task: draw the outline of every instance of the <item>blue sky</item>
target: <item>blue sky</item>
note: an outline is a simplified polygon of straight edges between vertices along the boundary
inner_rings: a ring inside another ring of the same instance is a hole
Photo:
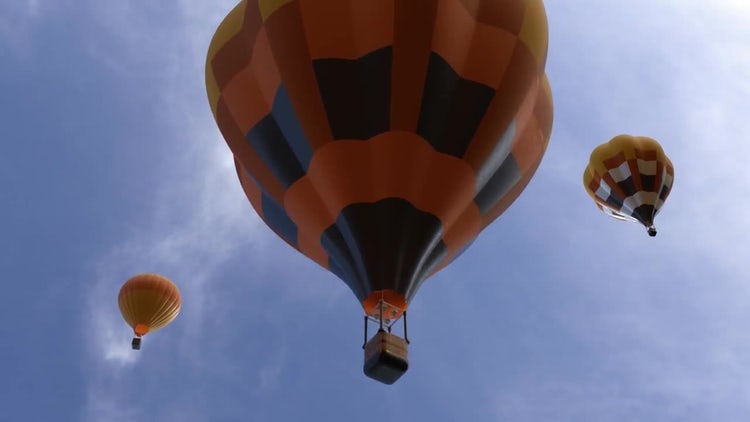
[[[206,50],[214,29],[235,2],[180,0],[157,2],[115,1],[14,0],[0,3],[0,152],[0,264],[4,288],[0,300],[3,419],[31,421],[285,421],[289,420],[592,421],[742,421],[750,411],[750,248],[745,200],[750,192],[749,146],[744,139],[750,108],[750,7],[745,0],[710,2],[699,0],[583,0],[546,3],[550,29],[548,72],[555,99],[555,123],[550,147],[538,173],[520,199],[453,264],[424,284],[410,308],[411,369],[395,386],[383,386],[362,375],[361,306],[343,283],[291,249],[260,222],[241,193],[229,152],[214,123],[206,99],[203,73]],[[639,225],[615,222],[599,212],[581,186],[581,174],[592,148],[621,132],[658,138],[675,165],[675,187],[656,223],[660,234],[652,240]],[[182,315],[167,329],[145,338],[142,352],[130,351],[131,331],[120,318],[116,297],[122,281],[143,270],[163,273],[179,283],[184,300]]]

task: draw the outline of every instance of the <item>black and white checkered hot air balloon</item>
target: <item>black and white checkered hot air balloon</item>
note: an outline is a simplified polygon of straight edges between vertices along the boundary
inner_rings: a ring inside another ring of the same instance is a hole
[[[650,236],[656,236],[654,220],[670,192],[674,181],[674,169],[672,163],[656,140],[651,138],[626,135],[618,135],[608,142],[600,145],[592,151],[589,163],[584,171],[583,178],[584,187],[600,209],[615,219],[638,222],[647,227]]]

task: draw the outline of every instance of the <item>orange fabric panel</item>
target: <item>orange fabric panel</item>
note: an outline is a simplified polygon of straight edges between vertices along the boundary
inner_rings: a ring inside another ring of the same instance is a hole
[[[333,211],[329,210],[321,198],[322,193],[319,193],[309,177],[303,177],[292,185],[287,191],[283,202],[286,212],[298,227],[299,248],[306,256],[328,256],[323,248],[320,240],[323,232],[334,222],[337,216]]]
[[[372,292],[362,303],[363,308],[367,314],[374,311],[381,300],[396,307],[400,310],[396,315],[390,315],[391,319],[395,320],[401,317],[404,311],[408,310],[408,303],[404,296],[392,290],[389,289],[385,290],[380,290]],[[387,309],[385,314],[388,314]]]
[[[514,50],[517,46],[518,42],[517,36],[503,29],[477,22],[475,17],[471,16],[463,5],[457,0],[440,0],[436,20],[432,47],[434,51],[446,60],[456,72],[464,78],[495,88],[499,86],[506,70],[510,65]]]
[[[231,79],[222,90],[221,97],[242,133],[246,133],[264,117],[270,114],[275,96],[281,82],[279,72],[276,66],[265,31],[261,29],[257,37],[250,62]]]
[[[249,63],[253,52],[251,47],[255,45],[256,37],[261,29],[262,23],[257,7],[246,7],[244,10],[244,16],[241,30],[224,44],[217,47],[214,57],[208,57],[209,65],[220,91],[223,90],[227,83],[243,68]],[[231,13],[237,13],[234,9]],[[215,48],[212,44],[211,49]]]
[[[522,27],[526,6],[524,1],[508,1],[486,0],[456,0],[464,9],[479,22],[505,29],[510,32],[516,34],[520,33]]]
[[[480,169],[488,156],[494,148],[500,137],[516,117],[520,107],[528,97],[529,90],[533,88],[538,78],[536,66],[530,52],[524,48],[518,48],[514,51],[511,63],[506,72],[487,111],[482,120],[469,147],[464,155],[464,159],[475,169]]]
[[[313,151],[331,140],[332,136],[312,65],[312,61],[298,3],[294,2],[282,6],[267,18],[265,23],[266,31],[268,35],[275,60],[281,75],[282,83],[286,88],[300,123]]]
[[[517,127],[516,136],[523,130],[520,130],[530,124],[534,124],[536,129],[542,130],[541,129],[537,120],[534,115],[537,110],[537,106],[540,94],[540,80],[536,78],[530,85],[523,100],[518,109],[514,118],[514,123]],[[540,133],[540,137],[546,139],[541,132]]]
[[[554,119],[554,107],[551,89],[549,81],[545,73],[541,78],[539,94],[537,100],[534,110],[534,114],[539,122],[545,140],[548,144],[551,135]]]
[[[136,336],[143,336],[149,332],[150,328],[147,324],[139,323],[134,328],[134,332]]]
[[[431,213],[440,220],[447,231],[465,214],[466,221],[461,221],[461,227],[471,227],[480,223],[470,221],[472,214],[465,211],[467,207],[474,207],[475,182],[474,173],[463,160],[435,152],[427,142],[415,134],[400,131],[381,134],[368,141],[339,141],[328,144],[315,153],[306,176],[288,190],[284,203],[287,213],[297,225],[300,231],[307,233],[310,237],[319,239],[325,229],[334,223],[341,210],[349,204],[374,202],[389,197],[406,199],[419,210]],[[462,236],[454,236],[444,240],[449,251],[460,250],[463,245],[458,243]]]
[[[637,159],[628,159],[627,161],[629,169],[631,175],[638,175],[640,172],[638,165]],[[643,189],[642,178],[640,177],[632,177],[631,179],[635,186],[635,188],[639,191]],[[654,186],[660,186],[659,184]]]
[[[419,1],[396,1],[393,54],[391,89],[391,129],[396,130],[404,130],[416,132],[418,123],[422,100],[422,94],[430,56],[433,31],[437,9],[437,0],[423,0]]]
[[[634,154],[636,158],[648,161],[658,161],[659,159],[659,155],[657,151],[655,150],[647,150],[637,149],[637,147],[634,151]]]
[[[444,260],[445,264],[451,262],[458,253],[481,232],[483,227],[482,222],[482,216],[478,207],[472,202],[464,211],[459,219],[443,235],[444,242],[448,245],[460,245],[460,248],[449,248],[449,253]],[[445,266],[441,264],[440,268]]]
[[[341,0],[328,0],[323,8],[320,0],[299,0],[299,7],[308,43],[309,54],[312,59],[327,58],[355,59],[373,51],[393,44],[394,0],[363,1]]]
[[[544,74],[538,82],[533,109],[533,113],[525,122],[524,126],[518,127],[513,148],[511,152],[522,174],[521,178],[506,194],[502,199],[483,215],[482,230],[502,214],[520,195],[532,178],[541,163],[550,138],[553,119],[553,107],[549,82]],[[519,111],[519,115],[526,112],[527,104]]]
[[[542,156],[546,148],[547,144],[536,118],[532,118],[517,134],[517,138],[512,149],[512,154],[521,172],[526,173],[535,162],[538,157]]]

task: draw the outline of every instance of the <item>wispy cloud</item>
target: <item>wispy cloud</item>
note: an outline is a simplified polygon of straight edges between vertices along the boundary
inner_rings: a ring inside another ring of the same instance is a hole
[[[100,421],[123,422],[135,420],[143,420],[141,416],[134,406],[125,406],[120,402],[116,401],[115,397],[104,397],[91,391],[87,400],[88,404],[86,415],[86,420],[95,421]]]
[[[530,239],[537,238],[549,273],[567,290],[554,308],[544,310],[588,361],[583,362],[574,356],[556,357],[556,353],[571,352],[561,343],[540,362],[521,362],[530,372],[498,383],[494,402],[497,416],[509,420],[647,420],[658,416],[659,420],[735,420],[749,410],[745,398],[750,392],[740,381],[750,374],[745,356],[750,344],[744,328],[750,319],[747,257],[750,251],[746,236],[750,229],[745,198],[750,194],[750,171],[743,161],[750,153],[750,145],[741,139],[750,109],[746,100],[750,94],[750,28],[745,24],[750,8],[745,2],[630,2],[548,5],[552,31],[550,70],[556,101],[556,122],[548,156],[522,201],[539,209],[553,207],[557,214],[527,231]],[[675,188],[656,222],[662,233],[655,239],[648,239],[642,229],[601,216],[582,190],[580,176],[591,148],[621,132],[652,136],[661,141],[676,167]]]
[[[276,388],[278,385],[280,377],[282,373],[287,356],[287,349],[285,345],[282,345],[280,349],[274,354],[270,361],[260,368],[259,376],[259,380],[256,392],[261,392],[267,390]]]
[[[22,58],[27,56],[31,50],[32,36],[32,32],[43,19],[44,15],[56,9],[56,1],[48,1],[44,11],[40,6],[40,0],[20,0],[0,3],[0,54],[3,46],[10,52],[16,56]]]
[[[143,203],[143,214],[128,236],[100,257],[96,265],[97,280],[89,295],[92,342],[91,366],[96,369],[89,373],[89,398],[84,412],[87,420],[99,421],[132,414],[134,406],[126,401],[135,386],[130,383],[117,384],[112,381],[133,371],[131,367],[143,354],[129,351],[130,330],[121,320],[116,304],[116,296],[122,281],[139,272],[150,271],[163,273],[179,284],[183,297],[183,311],[176,322],[162,333],[146,336],[143,349],[160,350],[161,356],[180,355],[180,361],[197,364],[205,359],[206,348],[195,347],[204,341],[205,334],[225,319],[219,295],[225,294],[220,278],[223,264],[236,255],[239,248],[262,250],[264,243],[273,237],[254,213],[247,202],[237,180],[231,155],[212,120],[203,88],[203,69],[206,51],[213,29],[233,4],[208,4],[184,1],[168,6],[149,6],[154,13],[150,14],[137,10],[143,5],[125,1],[114,6],[92,1],[89,10],[105,31],[99,40],[91,40],[90,51],[98,61],[124,78],[137,78],[143,75],[163,81],[160,92],[154,92],[154,109],[160,110],[166,129],[174,137],[164,140],[180,152],[170,156],[168,165],[158,171],[158,179],[142,193],[155,200]],[[161,408],[170,418],[181,412],[192,413],[189,420],[201,417],[197,402],[185,397],[175,397]],[[282,346],[282,353],[261,371],[258,386],[270,389],[281,370],[284,355]],[[161,338],[169,338],[181,345],[176,352],[166,350]],[[217,372],[230,361],[216,365],[217,355],[211,360]],[[175,401],[185,404],[169,410]],[[221,341],[210,347],[219,351]]]
[[[731,258],[724,252],[719,254],[716,242],[725,242],[727,233],[716,235],[718,212],[724,216],[721,220],[750,229],[742,207],[721,206],[734,198],[743,196],[750,188],[745,182],[750,172],[738,159],[750,153],[750,144],[738,141],[738,134],[743,132],[744,117],[749,110],[746,99],[750,92],[750,61],[747,44],[750,34],[746,25],[737,25],[738,17],[748,13],[747,6],[733,3],[671,2],[660,3],[629,1],[627,7],[606,9],[602,6],[576,7],[551,4],[549,13],[558,34],[552,41],[552,48],[559,44],[559,49],[551,51],[551,73],[560,79],[556,90],[557,116],[551,150],[539,174],[552,176],[564,175],[568,185],[578,190],[580,175],[591,148],[620,132],[648,135],[660,140],[676,166],[676,186],[664,210],[664,222],[677,225],[676,229],[690,231],[707,242],[706,251],[719,259]],[[580,44],[581,49],[572,49],[566,46]],[[704,248],[703,244],[693,244],[690,248]]]

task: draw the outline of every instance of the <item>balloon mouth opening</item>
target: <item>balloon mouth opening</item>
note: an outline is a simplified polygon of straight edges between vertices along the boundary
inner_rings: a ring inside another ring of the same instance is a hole
[[[134,328],[134,332],[137,337],[140,337],[145,335],[149,332],[150,328],[147,324],[137,323]]]
[[[382,311],[383,321],[397,321],[408,308],[408,303],[403,295],[393,290],[388,289],[386,290],[380,290],[372,292],[362,303],[366,315],[379,319],[381,314],[381,301],[385,305]]]

